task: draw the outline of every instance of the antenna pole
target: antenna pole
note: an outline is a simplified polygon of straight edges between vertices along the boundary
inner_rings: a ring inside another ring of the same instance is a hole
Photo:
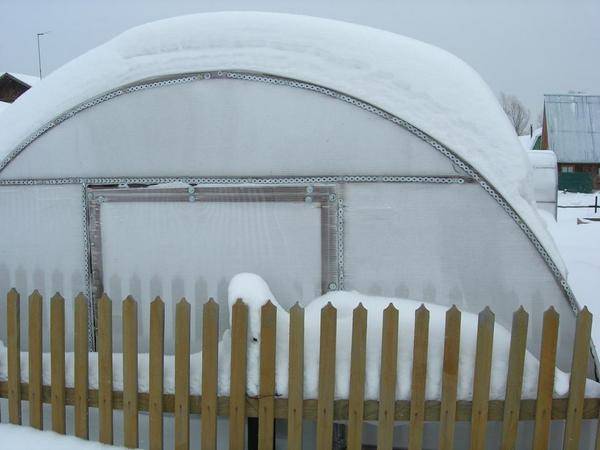
[[[40,80],[42,77],[42,72],[41,57],[40,40],[40,36],[42,36],[47,34],[50,32],[46,31],[48,32],[36,33],[37,41],[38,63],[39,74]]]

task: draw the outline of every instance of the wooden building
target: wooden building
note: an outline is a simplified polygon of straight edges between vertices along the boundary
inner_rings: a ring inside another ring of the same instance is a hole
[[[557,155],[559,178],[559,188],[574,191],[590,191],[594,189],[600,189],[600,96],[576,94],[545,95],[541,149],[552,149]]]
[[[34,76],[15,73],[3,72],[5,73],[0,74],[0,102],[11,103],[32,87],[40,79]]]

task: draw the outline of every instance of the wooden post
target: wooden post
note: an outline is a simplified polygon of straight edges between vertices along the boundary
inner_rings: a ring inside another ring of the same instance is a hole
[[[243,303],[242,299],[238,299],[232,309],[230,380],[229,442],[229,450],[244,450],[245,446],[246,396],[247,356],[247,332],[248,310],[247,305]]]
[[[20,295],[14,288],[9,291],[7,298],[7,337],[8,387],[8,396],[9,420],[11,424],[21,425],[21,393],[20,389],[21,381],[20,356]]]
[[[190,374],[190,305],[183,297],[176,306],[175,358],[175,450],[189,450],[189,396]]]
[[[351,355],[351,362],[349,387],[348,436],[348,450],[362,450],[362,433],[363,425],[366,358],[367,318],[367,310],[360,302],[353,312],[352,340]]]
[[[390,303],[384,311],[383,316],[381,358],[380,380],[378,429],[377,450],[391,450],[393,442],[393,429],[395,418],[395,404],[396,394],[397,372],[398,338],[398,310]]]
[[[104,444],[113,445],[113,405],[112,401],[113,381],[112,340],[112,301],[105,293],[98,301],[98,330],[97,339],[98,361],[98,380],[99,426],[99,441]]]
[[[80,438],[85,439],[89,439],[89,420],[88,397],[89,360],[88,351],[88,299],[80,292],[75,299],[74,312],[74,356],[75,360],[74,369],[74,389],[75,393],[74,406],[74,427],[75,435]]]
[[[288,450],[302,450],[302,444],[303,395],[304,355],[304,311],[297,302],[290,310],[289,337],[288,398]]]
[[[65,409],[65,332],[64,309],[64,299],[57,293],[51,300],[51,321],[50,325],[51,335],[51,388],[52,430],[61,434],[65,434],[66,430]]]
[[[583,408],[588,360],[590,353],[590,341],[592,321],[592,316],[586,306],[578,315],[574,342],[567,412],[567,416],[564,433],[563,450],[575,450],[579,448],[580,435],[583,413]]]
[[[30,426],[40,430],[43,429],[43,400],[42,387],[43,383],[42,366],[42,355],[43,351],[42,340],[42,332],[43,328],[42,321],[42,297],[36,289],[29,298],[29,313],[28,330],[29,352],[28,356],[29,360],[29,416]]]
[[[218,360],[219,318],[219,305],[211,297],[208,302],[204,304],[203,308],[202,377],[201,429],[201,446],[202,450],[217,450],[217,416]]]
[[[335,377],[336,340],[337,316],[337,311],[330,302],[321,310],[320,327],[319,376],[318,385],[317,416],[317,450],[331,450],[333,439],[333,423],[334,401]]]
[[[509,363],[507,371],[507,380],[505,396],[501,450],[514,450],[517,438],[523,380],[524,364],[525,360],[528,322],[529,317],[527,312],[521,306],[513,315],[509,356]]]
[[[552,306],[544,313],[540,355],[540,363],[538,377],[538,385],[535,418],[535,422],[533,444],[533,450],[544,450],[548,448],[549,444],[549,435],[551,422],[552,404],[554,385],[556,358],[559,323],[559,315]]]
[[[124,432],[124,446],[130,448],[137,448],[139,440],[138,431],[138,327],[137,304],[132,296],[128,296],[122,304],[123,362],[123,410]]]
[[[409,450],[420,450],[422,447],[424,424],[427,368],[429,326],[429,312],[425,306],[421,305],[415,312],[415,324],[413,350],[413,360],[410,410],[409,439]]]
[[[454,441],[458,374],[460,346],[461,313],[454,305],[446,312],[445,323],[445,332],[441,397],[439,447],[440,450],[452,450]]]
[[[276,348],[276,331],[277,309],[269,300],[261,309],[260,363],[260,375],[258,423],[259,424],[258,437],[258,445],[261,450],[266,450],[273,449],[274,439],[274,415]]]
[[[150,450],[163,450],[163,400],[164,366],[164,304],[160,297],[156,297],[151,303],[150,312],[149,359],[149,442]]]
[[[478,320],[478,326],[476,350],[476,357],[474,370],[473,393],[471,425],[471,441],[470,446],[471,450],[484,450],[488,415],[488,409],[491,373],[491,367],[495,316],[487,306],[479,315]]]

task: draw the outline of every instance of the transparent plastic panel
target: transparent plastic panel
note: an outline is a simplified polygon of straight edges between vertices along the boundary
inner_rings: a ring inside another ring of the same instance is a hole
[[[211,80],[144,90],[120,96],[81,112],[52,129],[35,141],[0,173],[0,178],[66,177],[187,176],[344,175],[455,175],[456,171],[450,162],[437,151],[401,127],[346,102],[301,89],[255,82],[234,80]]]
[[[273,202],[198,202],[168,202],[139,203],[133,202],[103,203],[101,214],[103,282],[105,292],[114,299],[121,299],[131,293],[139,302],[139,317],[143,324],[149,324],[149,302],[158,295],[166,302],[166,351],[173,352],[175,303],[184,296],[192,305],[192,349],[199,351],[202,340],[201,330],[202,306],[210,296],[220,303],[220,332],[229,328],[227,287],[233,275],[243,272],[257,273],[267,279],[275,297],[288,309],[296,302],[308,301],[321,294],[321,208],[316,204]],[[113,326],[116,351],[120,348],[120,309],[114,308]],[[147,351],[148,341],[146,325],[140,328],[140,350]]]
[[[529,240],[507,214],[478,185],[402,184],[364,184],[345,186],[345,249],[345,289],[375,295],[394,296],[446,305],[456,304],[460,309],[477,313],[489,304],[496,315],[496,320],[509,330],[513,313],[521,304],[530,314],[529,348],[535,355],[539,354],[539,342],[541,335],[542,313],[552,304],[560,314],[561,342],[571,344],[574,328],[574,315],[550,271]],[[570,366],[571,345],[559,345],[558,366],[564,370]]]
[[[9,289],[16,288],[21,295],[21,347],[27,349],[27,297],[37,288],[44,298],[43,325],[45,330],[49,330],[50,297],[59,291],[65,299],[65,312],[67,320],[67,336],[72,336],[71,322],[73,298],[81,291],[86,292],[84,260],[84,231],[83,226],[84,212],[81,186],[70,185],[66,186],[0,186],[0,311],[6,311],[6,295]],[[6,341],[6,320],[0,320],[0,340]],[[49,351],[49,339],[44,339],[44,348]],[[66,342],[68,350],[72,345],[72,339],[68,338]]]

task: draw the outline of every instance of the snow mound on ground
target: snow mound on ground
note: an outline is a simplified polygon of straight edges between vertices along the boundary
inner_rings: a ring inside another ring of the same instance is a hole
[[[26,448],[38,450],[125,450],[125,447],[106,445],[95,442],[83,440],[72,436],[66,436],[50,431],[41,431],[30,427],[7,424],[0,424],[0,450],[13,450],[21,448]]]
[[[322,308],[331,303],[337,310],[336,366],[335,398],[348,399],[353,311],[360,303],[368,310],[365,399],[378,400],[380,374],[382,319],[384,310],[390,303],[399,310],[399,330],[396,399],[409,401],[410,395],[415,311],[423,304],[429,311],[430,317],[426,398],[432,400],[440,399],[443,356],[446,307],[399,298],[369,296],[354,292],[337,291],[328,293],[312,301],[305,307],[304,398],[317,398],[318,384],[320,317]],[[231,327],[232,307],[240,297],[248,306],[247,394],[257,397],[259,390],[261,307],[270,300],[277,309],[276,376],[276,396],[286,397],[288,390],[288,346],[289,314],[277,301],[266,282],[258,275],[246,273],[237,275],[230,281],[228,297],[230,322]],[[465,401],[472,398],[472,391],[478,317],[474,314],[462,311],[458,387],[458,398]],[[504,399],[510,342],[510,332],[496,323],[494,333],[490,399]],[[219,345],[219,395],[229,395],[231,342],[230,329],[224,332]],[[536,398],[539,362],[531,353],[526,352],[522,398]],[[191,355],[190,393],[197,395],[201,393],[202,360],[201,353]],[[139,392],[148,392],[149,354],[140,354],[138,360]],[[174,393],[174,356],[165,356],[164,389],[166,393]],[[567,397],[569,386],[569,375],[556,368],[554,397]],[[116,391],[122,390],[123,384],[122,355],[117,353],[113,355],[113,384]],[[97,354],[92,352],[89,357],[89,382],[91,390],[98,387]],[[74,354],[66,353],[66,386],[73,387]],[[43,357],[43,378],[45,386],[51,384],[50,355],[46,353]],[[6,379],[7,369],[6,347],[0,342],[0,379]],[[586,390],[587,397],[600,397],[600,383],[588,380]],[[28,355],[24,351],[21,355],[21,375],[23,383],[28,381]]]

